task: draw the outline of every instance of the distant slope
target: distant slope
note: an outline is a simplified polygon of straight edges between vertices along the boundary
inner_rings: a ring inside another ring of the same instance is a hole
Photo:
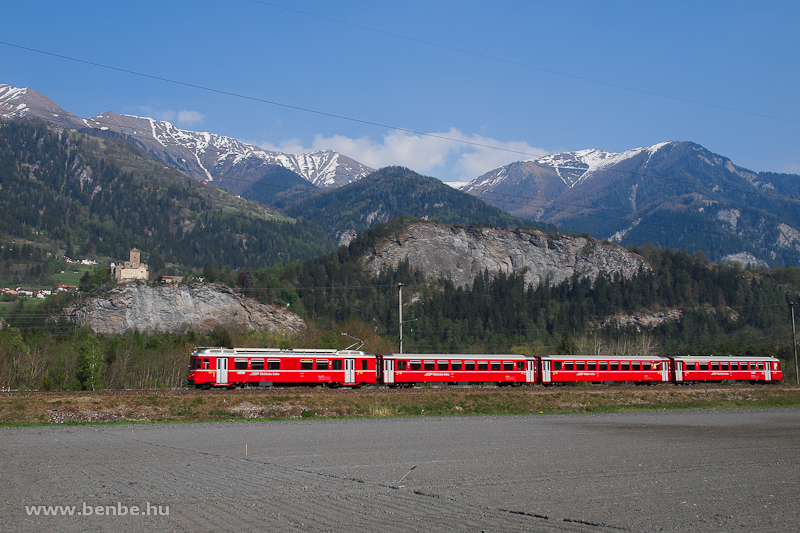
[[[202,268],[207,261],[220,268],[258,268],[283,262],[310,259],[333,249],[333,243],[320,228],[294,223],[266,207],[193,180],[152,160],[131,143],[95,138],[39,122],[18,120],[0,122],[0,235],[3,242],[22,239],[47,245],[54,252],[70,245],[79,246],[82,257],[106,256],[119,259],[127,259],[129,248],[136,247],[143,251],[156,274],[168,262],[181,267]]]
[[[210,181],[235,194],[241,194],[253,182],[260,180],[274,166],[281,166],[297,174],[318,187],[337,187],[354,181],[370,173],[373,169],[334,151],[322,150],[309,153],[293,154],[271,151],[218,134],[184,130],[166,121],[107,112],[88,119],[82,119],[62,109],[50,99],[30,88],[18,88],[0,83],[0,118],[38,118],[52,124],[80,129],[91,135],[116,133],[135,143],[151,156],[197,180]]]
[[[465,186],[464,190],[516,215],[554,223],[565,229],[627,244],[649,241],[677,249],[703,249],[712,260],[718,261],[730,254],[749,253],[772,264],[796,264],[800,259],[800,189],[800,176],[769,173],[756,173],[734,165],[728,158],[712,153],[695,142],[666,142],[618,153],[590,150],[550,155],[536,160],[514,163],[487,173]]]
[[[403,167],[385,167],[358,181],[331,191],[320,190],[313,194],[288,195],[274,200],[271,205],[283,209],[289,216],[300,216],[324,225],[345,243],[356,234],[380,222],[385,222],[395,217],[410,216],[426,219],[436,219],[443,223],[468,225],[474,223],[506,227],[524,226],[534,224],[529,221],[514,216],[470,195],[454,189],[434,178],[423,176]],[[556,227],[542,223],[542,229],[554,231]]]

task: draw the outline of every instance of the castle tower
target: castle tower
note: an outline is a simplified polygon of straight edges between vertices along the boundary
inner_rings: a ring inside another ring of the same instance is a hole
[[[139,249],[133,248],[130,252],[130,268],[138,268],[140,265],[140,257],[141,253]]]

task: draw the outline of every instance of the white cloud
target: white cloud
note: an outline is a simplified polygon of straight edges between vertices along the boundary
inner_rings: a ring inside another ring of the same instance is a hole
[[[199,124],[203,122],[205,116],[197,111],[182,110],[177,112],[177,123],[180,125],[190,125]]]
[[[484,173],[509,163],[548,154],[544,149],[530,146],[527,142],[517,141],[505,142],[475,134],[467,135],[452,127],[449,131],[422,135],[396,130],[384,136],[379,143],[367,137],[354,138],[338,135],[330,137],[316,135],[310,148],[304,147],[298,139],[291,139],[278,144],[260,143],[261,147],[270,150],[295,153],[326,149],[334,150],[373,168],[397,165],[404,166],[423,174],[432,175],[444,181],[470,181]]]
[[[311,148],[304,148],[298,138],[293,138],[288,140],[282,141],[277,145],[269,142],[251,143],[258,146],[266,150],[295,154],[313,151]]]
[[[149,106],[133,106],[137,115],[145,117],[150,117],[160,121],[165,121],[183,126],[190,126],[200,124],[206,117],[197,111],[183,110],[176,112],[170,109],[160,109]]]

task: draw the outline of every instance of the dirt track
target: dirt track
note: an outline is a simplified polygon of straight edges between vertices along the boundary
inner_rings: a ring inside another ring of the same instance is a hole
[[[797,499],[800,459],[794,449],[800,437],[800,409],[773,409],[586,415],[417,418],[112,426],[0,428],[4,457],[0,465],[0,522],[4,531],[166,530],[317,531],[708,531],[790,531],[800,522]],[[89,506],[169,506],[169,517],[27,516],[25,505],[76,505],[79,512],[84,501]],[[414,464],[418,467],[400,481]]]

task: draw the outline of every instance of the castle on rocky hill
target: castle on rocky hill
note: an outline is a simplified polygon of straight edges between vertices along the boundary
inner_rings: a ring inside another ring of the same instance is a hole
[[[117,283],[124,282],[130,280],[142,280],[147,281],[149,278],[149,266],[141,261],[141,251],[135,248],[130,250],[130,260],[118,265],[110,264]]]

